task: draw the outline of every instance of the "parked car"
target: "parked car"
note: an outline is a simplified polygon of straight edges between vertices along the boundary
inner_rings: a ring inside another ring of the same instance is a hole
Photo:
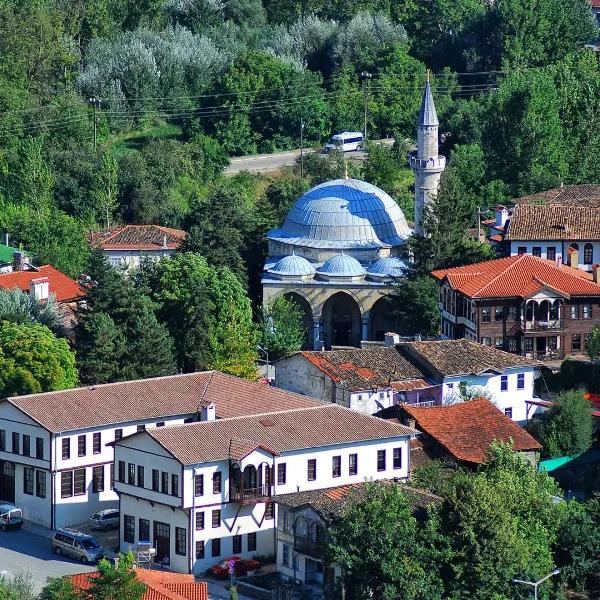
[[[229,569],[230,560],[234,562],[234,572],[236,576],[244,576],[248,574],[248,572],[257,570],[261,567],[261,563],[259,561],[252,559],[244,559],[238,556],[233,556],[226,558],[213,567],[209,568],[208,573],[216,578],[225,579],[230,576]]]
[[[0,530],[5,531],[11,528],[20,528],[23,524],[22,510],[13,504],[9,503],[0,503]]]
[[[84,563],[91,562],[96,562],[105,556],[105,551],[94,537],[75,530],[66,528],[57,530],[52,539],[52,545],[56,554],[69,556],[79,560]]]
[[[91,528],[95,530],[107,530],[119,527],[120,519],[120,514],[118,509],[106,509],[95,513],[90,518]]]
[[[342,151],[343,152],[354,151],[362,149],[364,145],[364,138],[362,132],[343,132],[332,136],[329,142],[325,144],[323,151],[326,153],[336,150]]]

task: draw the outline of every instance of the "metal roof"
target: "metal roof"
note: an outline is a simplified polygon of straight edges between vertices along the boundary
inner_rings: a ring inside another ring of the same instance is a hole
[[[427,81],[423,96],[421,107],[420,109],[418,125],[423,126],[438,126],[439,122],[429,81]]]
[[[365,274],[365,270],[357,259],[345,254],[340,254],[329,259],[316,271],[320,274],[331,276],[350,277],[361,276]]]
[[[286,276],[302,276],[313,275],[315,271],[314,267],[308,260],[303,257],[294,255],[285,256],[277,261],[272,267],[268,269],[268,272]]]
[[[367,269],[367,274],[378,277],[403,277],[408,269],[407,263],[398,257],[386,257],[377,261]]]

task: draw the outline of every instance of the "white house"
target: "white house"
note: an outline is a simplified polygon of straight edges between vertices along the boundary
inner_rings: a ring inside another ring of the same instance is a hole
[[[25,518],[52,529],[85,521],[94,511],[118,506],[118,496],[113,489],[114,474],[113,465],[114,452],[111,443],[145,429],[213,418],[252,414],[275,408],[305,408],[316,405],[316,401],[216,372],[204,372],[84,387],[61,391],[8,398],[0,402],[0,499],[14,502],[23,508]]]
[[[157,548],[156,558],[178,572],[201,573],[227,556],[236,555],[250,557],[255,554],[275,554],[276,504],[278,495],[361,482],[370,479],[407,479],[409,471],[409,440],[416,430],[330,404],[194,423],[176,427],[147,429],[115,443],[116,489],[119,495],[121,517],[120,550],[134,549],[139,542],[149,541]]]

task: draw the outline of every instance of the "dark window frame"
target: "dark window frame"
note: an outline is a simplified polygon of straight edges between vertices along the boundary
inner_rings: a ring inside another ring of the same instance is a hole
[[[194,477],[194,497],[200,497],[204,495],[204,474],[195,474]]]
[[[341,477],[341,455],[336,455],[332,457],[332,478],[337,478]]]
[[[317,477],[317,463],[316,459],[312,458],[314,459],[308,459],[307,462],[307,480],[310,481],[316,481]]]
[[[23,456],[31,457],[31,436],[28,434],[23,434],[22,439],[22,452]]]
[[[94,432],[93,435],[93,454],[100,454],[101,452],[101,432]]]
[[[34,468],[29,466],[24,466],[23,471],[23,493],[27,495],[34,496]]]
[[[175,554],[182,556],[187,556],[187,529],[180,527],[175,527]]]
[[[196,513],[195,518],[195,530],[198,531],[203,531],[205,528],[205,515],[204,511],[201,511]]]
[[[62,446],[61,444],[62,452],[62,460],[69,460],[70,458],[70,438],[67,437],[62,439]]]
[[[174,497],[179,497],[179,478],[177,474],[171,474],[171,495]]]
[[[135,517],[131,515],[124,515],[123,522],[123,541],[131,544],[135,543]]]
[[[42,460],[44,459],[44,439],[41,437],[36,437],[36,458]]]
[[[284,485],[286,484],[287,476],[287,469],[286,464],[287,463],[283,462],[282,463],[278,463],[277,468],[277,484],[280,485]]]
[[[221,509],[213,509],[211,515],[211,524],[213,529],[216,528],[220,528],[221,526]]]
[[[157,469],[152,469],[152,491],[159,492],[160,492],[160,471]]]
[[[137,465],[137,487],[141,488],[145,488],[145,469],[143,465]]]
[[[81,468],[73,469],[73,496],[82,496],[86,494],[87,481],[86,480],[86,468],[85,467]]]
[[[98,493],[103,492],[105,488],[104,483],[104,465],[99,465],[92,468],[92,493]]]
[[[256,552],[257,544],[257,533],[255,532],[251,532],[247,534],[247,551],[250,552]]]
[[[61,474],[61,498],[66,498],[73,497],[73,471],[62,471]]]
[[[85,457],[87,453],[87,436],[84,434],[78,436],[77,443],[78,453],[78,457]]]
[[[221,538],[213,538],[211,541],[211,554],[212,558],[216,558],[221,556]]]
[[[393,469],[395,470],[402,469],[402,447],[395,447],[397,448],[393,448]]]
[[[353,476],[358,474],[358,454],[356,453],[351,453],[349,456],[349,475]]]
[[[204,540],[197,540],[195,544],[195,554],[196,560],[203,560],[205,557],[205,544]]]
[[[20,434],[17,432],[12,432],[11,439],[11,450],[13,454],[19,454],[20,452]]]
[[[146,541],[150,542],[150,520],[139,517],[138,522],[138,535],[140,541]],[[143,532],[147,532],[147,534],[143,536]]]
[[[378,472],[382,472],[386,470],[386,450],[384,449],[380,449],[382,450],[377,450],[377,470]]]
[[[504,392],[508,391],[508,376],[506,375],[501,375],[500,385],[500,389],[503,393]]]
[[[525,389],[525,374],[523,373],[518,373],[517,376],[517,390],[521,390]]]
[[[212,484],[213,482],[213,494],[221,494],[222,492],[222,474],[220,471],[216,471],[213,475]]]
[[[47,487],[46,472],[42,470],[36,470],[36,477],[35,481],[36,489],[36,496],[42,498],[46,498],[47,492]]]

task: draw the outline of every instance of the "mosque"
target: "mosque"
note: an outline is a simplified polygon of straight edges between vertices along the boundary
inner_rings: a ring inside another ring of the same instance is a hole
[[[304,312],[308,348],[320,349],[335,346],[360,346],[362,341],[382,341],[386,332],[400,329],[385,297],[390,293],[390,284],[395,278],[404,276],[409,263],[406,242],[413,232],[396,202],[384,191],[369,183],[345,177],[317,185],[299,198],[288,214],[282,226],[268,233],[269,251],[262,278],[264,306],[280,296],[295,300]],[[415,228],[417,235],[422,235],[423,209],[436,192],[446,159],[438,154],[438,134],[439,124],[429,83],[426,83],[417,129],[417,151],[409,156],[409,163],[415,174]]]

